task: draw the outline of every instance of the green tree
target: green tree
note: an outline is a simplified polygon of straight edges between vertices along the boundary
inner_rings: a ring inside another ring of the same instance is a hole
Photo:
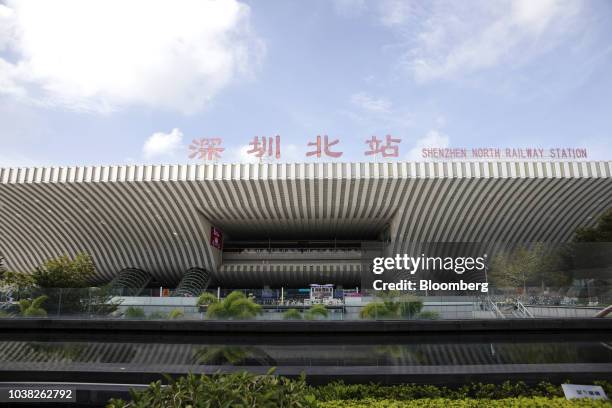
[[[114,312],[117,308],[118,304],[110,301],[113,297],[109,285],[98,288],[88,288],[95,275],[96,270],[92,257],[83,251],[72,258],[66,255],[47,260],[34,271],[32,278],[37,287],[36,291],[49,297],[48,311],[52,313],[71,314],[86,313],[100,315],[104,315]]]
[[[603,215],[599,218],[595,227],[583,227],[577,229],[574,238],[574,242],[612,242],[612,208],[610,208],[603,213]]]
[[[248,298],[241,291],[234,291],[221,301],[210,304],[207,309],[207,318],[212,319],[251,319],[262,313],[262,307],[254,302],[252,299]]]
[[[6,291],[10,291],[14,293],[13,296],[16,298],[20,298],[22,296],[28,296],[32,291],[35,286],[34,280],[31,274],[24,273],[11,271],[6,271],[2,276],[2,280],[0,280],[0,288]]]
[[[184,313],[181,309],[175,308],[169,313],[168,317],[171,319],[180,319],[184,317]]]
[[[54,313],[71,314],[84,312],[87,308],[83,299],[89,299],[87,291],[82,289],[87,287],[90,279],[95,275],[95,267],[93,261],[89,255],[85,253],[79,253],[73,259],[66,255],[50,259],[46,261],[35,270],[32,275],[34,282],[38,287],[40,293],[44,294],[49,297],[48,308],[49,312]]]
[[[95,274],[95,266],[93,260],[89,254],[85,253],[79,253],[73,259],[66,255],[47,260],[33,272],[33,279],[36,284],[43,288],[84,288],[89,286],[89,283]]]
[[[537,243],[529,247],[522,245],[512,250],[500,253],[494,256],[491,265],[491,269],[489,276],[492,282],[499,288],[525,288],[528,286],[564,286],[569,283],[570,277],[566,271],[562,270],[561,260],[561,256],[558,251],[548,248],[543,243]]]
[[[51,313],[85,313],[99,315],[110,314],[117,309],[118,304],[111,301],[113,296],[108,285],[100,287],[88,287],[95,274],[95,266],[91,257],[85,253],[79,253],[73,258],[66,256],[51,259],[46,261],[31,274],[8,271],[3,274],[3,278],[0,282],[0,288],[12,291],[15,298],[29,297],[44,295],[48,297],[47,310]]]
[[[24,317],[47,317],[47,312],[42,308],[42,304],[47,300],[47,296],[42,295],[32,300],[27,299],[23,299],[19,301],[20,314]]]
[[[35,283],[33,278],[31,274],[29,274],[11,271],[8,271],[3,274],[2,279],[0,283],[3,287],[14,290],[23,290],[31,288]]]

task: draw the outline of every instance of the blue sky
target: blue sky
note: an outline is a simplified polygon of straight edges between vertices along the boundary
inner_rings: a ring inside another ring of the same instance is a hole
[[[612,23],[612,3],[606,0],[440,1],[355,0],[271,1],[58,1],[0,1],[0,166],[154,163],[196,163],[202,160],[188,158],[191,139],[222,137],[224,149],[222,161],[230,162],[258,160],[244,152],[254,136],[282,135],[281,161],[306,161],[307,143],[324,134],[341,141],[335,148],[344,152],[341,161],[374,160],[364,155],[366,138],[389,134],[402,139],[399,159],[416,159],[420,147],[587,147],[591,159],[612,160]]]

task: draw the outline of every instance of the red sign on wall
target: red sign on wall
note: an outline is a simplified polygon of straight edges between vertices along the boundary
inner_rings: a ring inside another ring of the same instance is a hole
[[[218,229],[213,226],[212,228],[211,226],[211,237],[210,242],[211,246],[220,250],[222,250],[223,244],[223,239],[222,232]]]

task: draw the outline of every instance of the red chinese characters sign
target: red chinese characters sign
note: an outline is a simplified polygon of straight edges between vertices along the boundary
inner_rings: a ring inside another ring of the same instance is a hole
[[[224,249],[223,248],[223,236],[221,231],[215,227],[211,227],[211,231],[210,244],[211,246],[220,250]]]
[[[222,154],[226,149],[222,147],[223,139],[219,138],[201,138],[193,140],[189,147],[190,152],[189,159],[197,158],[206,161],[215,161],[222,158]],[[277,135],[272,137],[262,136],[256,136],[249,142],[248,147],[247,154],[261,159],[264,158],[281,159],[281,136]],[[342,156],[344,152],[338,150],[340,139],[332,139],[327,135],[317,135],[315,140],[307,142],[307,147],[312,148],[305,153],[305,157],[310,157],[318,159],[326,157],[333,158],[338,158]],[[370,148],[363,153],[368,156],[381,154],[383,158],[399,156],[399,147],[400,139],[387,135],[384,140],[378,139],[375,135],[365,142]]]
[[[553,148],[527,147],[512,148],[484,147],[469,148],[463,147],[439,147],[434,146],[420,148],[420,158],[427,160],[548,160],[587,160],[588,152],[586,148],[576,147]],[[388,134],[383,138],[372,136],[364,141],[367,146],[363,153],[367,157],[399,158],[401,139]],[[189,146],[189,159],[197,158],[206,161],[215,161],[222,158],[222,154],[226,149],[222,147],[223,139],[217,137],[194,139]],[[266,158],[279,160],[281,156],[281,135],[274,136],[255,136],[248,144],[246,154],[253,156],[260,159]],[[314,159],[329,158],[340,158],[345,153],[339,150],[340,138],[333,139],[327,135],[317,135],[315,139],[306,143],[308,149],[305,153],[305,157]]]
[[[272,137],[261,137],[261,142],[259,137],[257,135],[249,144],[250,148],[247,152],[247,154],[253,155],[256,157],[261,158],[264,156],[273,157],[280,160],[281,154],[281,139],[279,135]]]
[[[374,155],[382,154],[382,157],[386,158],[389,157],[393,157],[397,158],[399,155],[399,144],[401,141],[401,139],[395,139],[390,135],[386,135],[384,143],[383,144],[383,140],[378,139],[376,136],[372,136],[371,139],[365,141],[369,148],[364,154],[367,156]]]
[[[188,158],[192,158],[199,157],[197,158],[210,161],[214,159],[221,158],[221,154],[225,149],[219,146],[223,143],[221,138],[201,138],[199,139],[194,139],[189,147],[189,149],[192,151]]]
[[[330,142],[328,136],[325,134],[323,138],[318,134],[315,142],[309,142],[307,146],[314,146],[315,150],[307,152],[306,155],[307,157],[311,156],[315,156],[321,159],[322,155],[330,157],[335,158],[342,156],[343,152],[333,151],[329,148],[339,143],[339,139]]]

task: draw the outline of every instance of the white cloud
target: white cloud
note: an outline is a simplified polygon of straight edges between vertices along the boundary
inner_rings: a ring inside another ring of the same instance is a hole
[[[414,11],[414,3],[404,0],[384,0],[379,3],[379,14],[381,22],[386,26],[391,27],[400,25],[406,22]]]
[[[403,36],[405,51],[401,62],[411,71],[417,82],[426,82],[434,80],[460,78],[464,75],[506,64],[517,66],[563,43],[568,34],[576,30],[580,23],[579,18],[584,3],[580,0],[531,0],[473,1],[468,8],[461,2],[440,0],[417,7],[413,3],[391,0],[382,3],[380,20],[384,25],[395,28]]]
[[[585,0],[472,0],[466,8],[465,3],[452,0],[435,0],[428,2],[421,2],[405,0],[381,0],[374,2],[366,2],[355,0],[336,0],[334,4],[338,14],[345,16],[368,14],[374,16],[379,23],[397,33],[400,39],[399,43],[389,44],[384,47],[395,55],[400,55],[400,66],[407,68],[417,82],[427,82],[440,79],[456,79],[472,73],[503,65],[519,66],[566,42],[568,37],[589,26],[589,19],[583,18],[588,4]]]
[[[406,159],[414,161],[423,160],[422,155],[422,148],[444,148],[449,147],[450,143],[449,137],[445,135],[436,130],[431,130],[422,138],[417,140],[413,148],[409,152]]]
[[[263,160],[252,154],[246,153],[252,148],[248,144],[243,146],[237,147],[231,150],[231,154],[227,156],[229,158],[228,162],[237,163],[257,163]]]
[[[16,83],[14,79],[17,69],[13,64],[7,62],[0,58],[0,97],[2,94],[7,95],[23,100],[27,99],[27,92],[25,88]]]
[[[188,0],[177,2],[158,0],[136,0],[127,2],[118,0],[54,0],[39,2],[28,0],[9,0],[6,6],[0,5],[0,50],[7,47],[17,57],[15,62],[0,58],[0,92],[26,95],[35,101],[77,109],[84,109],[104,112],[132,105],[138,105],[187,112],[193,112],[205,107],[214,96],[236,78],[251,74],[265,51],[263,44],[249,29],[249,6],[234,0]]]
[[[346,109],[339,110],[339,113],[358,125],[366,134],[378,134],[378,132],[403,132],[413,125],[413,114],[410,108],[403,106],[394,106],[392,102],[383,97],[376,97],[363,92],[359,92],[352,95],[349,100],[351,107]]]
[[[170,133],[157,132],[151,135],[146,141],[143,146],[143,155],[145,159],[150,159],[162,157],[170,157],[179,152],[182,146],[183,133],[178,128],[174,128]]]
[[[390,113],[392,105],[391,102],[383,98],[377,98],[370,96],[365,93],[362,92],[351,95],[351,103],[356,106],[365,111],[372,113]]]

